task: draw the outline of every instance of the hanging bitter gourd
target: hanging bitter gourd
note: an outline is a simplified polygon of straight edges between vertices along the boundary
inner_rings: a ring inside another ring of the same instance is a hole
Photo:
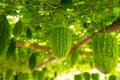
[[[90,73],[88,72],[84,72],[83,74],[84,80],[90,80]]]
[[[23,24],[21,20],[21,18],[15,25],[13,30],[13,34],[16,39],[19,37],[20,37],[21,33],[22,35]]]
[[[94,36],[93,37],[93,42],[92,40],[93,47],[93,51],[94,55],[93,53],[94,58],[94,62],[97,69],[98,69],[102,72],[106,74],[111,72],[111,71],[115,70],[116,67],[118,63],[119,54],[118,53],[118,46],[117,39],[115,38],[116,37],[109,34],[105,33],[107,34],[103,34],[99,33]]]
[[[6,56],[8,60],[10,60],[14,59],[15,55],[16,56],[15,52],[16,46],[16,42],[14,38],[11,38],[10,41],[9,45]]]
[[[119,80],[119,77],[117,75],[113,75],[113,74],[109,76],[109,80]]]
[[[28,73],[19,73],[18,80],[29,80],[29,76]]]
[[[71,46],[71,32],[69,28],[61,27],[55,27],[57,28],[53,28],[51,31],[51,38],[50,39],[52,51],[55,56],[59,58],[63,58],[64,57],[69,53]]]
[[[13,69],[9,69],[6,71],[5,80],[11,80],[11,79],[13,75],[13,71],[14,73]]]
[[[30,27],[27,27],[26,34],[29,40],[30,39],[32,38],[32,31]]]
[[[30,57],[29,60],[29,66],[30,70],[34,70],[35,67],[37,62],[36,56],[37,55],[33,53]]]
[[[70,62],[71,60],[71,64],[72,66],[76,64],[78,60],[79,56],[79,52],[78,51],[74,51],[71,55]]]
[[[40,71],[35,70],[32,72],[32,76],[34,80],[38,80],[38,72]]]
[[[42,71],[38,71],[38,80],[45,80],[45,73],[43,69]]]
[[[91,74],[92,80],[101,80],[99,78],[99,74],[97,73],[93,73]]]
[[[74,80],[83,80],[82,75],[83,74],[75,74],[74,76]]]
[[[1,14],[0,17],[0,60],[4,58],[6,55],[7,49],[9,45],[10,35],[10,26],[5,15]]]

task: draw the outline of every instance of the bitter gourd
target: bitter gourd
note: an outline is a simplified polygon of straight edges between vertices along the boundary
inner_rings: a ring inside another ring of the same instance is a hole
[[[29,40],[30,39],[32,38],[32,32],[29,26],[26,31],[26,34]]]
[[[8,60],[9,60],[13,59],[16,55],[15,52],[16,46],[16,42],[14,38],[11,38],[7,52],[6,56]]]
[[[76,51],[74,51],[71,55],[70,61],[71,59],[71,64],[72,66],[76,64],[78,60],[79,56],[79,53]]]
[[[119,76],[114,75],[110,75],[109,78],[109,80],[119,80],[118,77]]]
[[[20,19],[15,25],[13,30],[13,34],[16,39],[19,37],[20,37],[21,33],[22,35],[23,24]]]
[[[74,80],[83,80],[82,75],[83,74],[78,74],[74,75]]]
[[[106,74],[112,72],[114,70],[115,70],[116,67],[118,63],[119,54],[118,53],[118,46],[117,39],[115,38],[116,37],[109,34],[103,34],[100,33],[96,34],[93,38],[92,45],[93,43],[93,51],[94,55],[93,53],[94,58],[94,62],[97,69],[98,69],[102,72]]]
[[[84,72],[83,74],[84,80],[90,80],[90,73],[88,72]]]
[[[69,52],[71,47],[71,33],[70,29],[63,27],[55,27],[57,28],[53,28],[51,31],[51,36],[50,40],[51,44],[51,48],[53,53],[56,57],[61,58],[65,57]]]
[[[34,70],[35,67],[37,62],[36,55],[37,54],[32,54],[29,59],[29,66],[30,70]]]
[[[35,70],[32,72],[32,76],[34,80],[38,80],[38,72],[40,71]]]
[[[6,71],[5,80],[11,80],[11,79],[13,75],[13,69],[9,69]]]
[[[91,78],[92,76],[92,80],[101,80],[99,78],[99,74],[97,73],[92,73]]]
[[[45,80],[45,74],[43,70],[42,71],[38,71],[38,80]]]
[[[6,56],[8,45],[9,47],[10,35],[10,26],[5,15],[3,14],[1,14],[0,17],[0,60],[1,60]]]
[[[18,80],[29,80],[29,75],[26,73],[20,73],[18,76]]]

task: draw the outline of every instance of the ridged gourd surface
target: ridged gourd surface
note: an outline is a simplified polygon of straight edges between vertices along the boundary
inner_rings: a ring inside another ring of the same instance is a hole
[[[56,57],[61,58],[65,57],[69,52],[71,47],[71,30],[70,32],[69,28],[61,27],[56,27],[58,28],[53,28],[51,31],[51,36],[50,43],[51,41],[51,46],[53,53]]]
[[[118,53],[118,48],[117,39],[115,38],[116,37],[109,34],[104,34],[98,33],[100,34],[96,34],[93,38],[92,45],[93,43],[93,51],[94,55],[92,56],[94,56],[94,60],[96,68],[100,70],[102,72],[106,74],[112,72],[114,70],[115,70],[116,67],[118,63],[119,54]]]
[[[10,26],[5,15],[1,14],[0,17],[0,60],[4,58],[6,56],[8,45],[9,47],[10,35]]]

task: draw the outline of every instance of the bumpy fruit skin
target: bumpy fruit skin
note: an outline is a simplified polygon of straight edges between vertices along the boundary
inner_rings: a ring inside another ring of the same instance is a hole
[[[34,70],[35,67],[37,62],[36,55],[37,54],[32,54],[29,59],[29,68],[32,70]]]
[[[19,36],[22,34],[23,24],[20,19],[15,25],[13,30],[13,34],[15,38],[21,37]]]
[[[88,72],[84,72],[83,74],[84,80],[90,80],[90,73]]]
[[[6,56],[8,60],[12,60],[16,55],[15,53],[16,47],[16,42],[14,38],[11,38],[10,41],[9,45]]]
[[[91,78],[92,76],[92,80],[101,80],[99,78],[99,74],[97,73],[92,73]]]
[[[119,80],[118,77],[119,76],[114,75],[110,75],[109,78],[109,80]]]
[[[52,51],[56,57],[61,58],[65,57],[69,52],[71,47],[71,40],[72,36],[71,38],[71,33],[70,29],[63,27],[56,27],[58,28],[53,28],[51,31],[51,39],[50,39]]]
[[[6,55],[7,49],[9,44],[10,36],[10,26],[7,20],[5,15],[1,14],[3,15],[0,15],[0,60],[4,58]]]
[[[83,80],[82,75],[83,74],[78,74],[74,75],[74,80]]]
[[[96,68],[98,69],[105,74],[109,73],[114,70],[115,70],[116,67],[118,63],[119,54],[118,53],[118,46],[117,39],[115,38],[116,37],[109,34],[104,34],[98,33],[100,34],[96,34],[93,38],[92,45],[93,43],[93,51],[94,55],[92,56],[94,56],[94,60]]]

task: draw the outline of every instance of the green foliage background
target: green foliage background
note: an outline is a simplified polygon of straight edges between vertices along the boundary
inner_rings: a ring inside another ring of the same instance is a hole
[[[33,43],[38,44],[45,46],[50,46],[49,39],[50,29],[54,27],[62,26],[66,27],[70,27],[73,32],[72,35],[72,45],[73,45],[77,42],[82,40],[104,28],[107,27],[117,21],[120,20],[120,0],[69,0],[0,0],[0,14],[5,13],[8,17],[9,15],[8,20],[10,24],[11,35],[12,37],[13,29],[17,19],[21,19],[21,21],[23,24],[23,30],[21,35],[17,40],[21,41],[26,42],[26,45],[29,45],[29,43]],[[54,55],[50,52],[48,52],[30,49],[18,47],[16,49],[16,56],[14,62],[12,61],[4,60],[0,62],[0,70],[1,72],[5,72],[8,68],[13,68],[15,71],[20,72],[18,71],[26,72],[29,70],[28,63],[28,59],[33,52],[37,55],[37,65],[39,65],[50,59]],[[74,69],[83,72],[90,69],[94,68],[93,57],[91,56],[83,55],[81,56],[80,56],[78,61],[76,65],[72,67],[71,68],[70,61],[70,56],[69,56],[63,60],[57,60],[52,63],[50,63],[46,66],[47,70],[46,73],[48,76],[55,76],[50,74],[56,71],[60,74],[67,73]],[[90,44],[86,44],[79,48],[78,51],[86,51],[88,48],[91,52],[91,42]],[[120,31],[115,31],[117,32],[112,32],[111,34],[116,36],[119,40],[119,45],[120,43]],[[27,32],[28,26],[31,31],[31,34],[30,38],[27,34]]]

